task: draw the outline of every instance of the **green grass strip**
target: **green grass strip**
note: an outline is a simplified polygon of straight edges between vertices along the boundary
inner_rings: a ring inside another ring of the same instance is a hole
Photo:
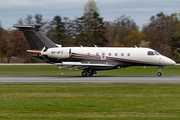
[[[5,120],[67,120],[120,120],[169,120],[179,120],[180,116],[180,85],[126,85],[116,84],[102,85],[74,84],[40,85],[36,85],[31,84],[27,85],[0,85],[0,119]]]
[[[0,75],[19,75],[42,76],[81,76],[81,74],[82,70],[71,70],[67,68],[60,69],[59,70],[57,66],[53,65],[0,65]],[[142,66],[140,67],[130,67],[121,69],[102,71],[97,71],[98,74],[94,76],[156,76],[157,71],[158,71],[157,67],[146,67],[145,70]],[[170,66],[162,68],[162,72],[163,76],[179,76],[180,74],[180,66]]]

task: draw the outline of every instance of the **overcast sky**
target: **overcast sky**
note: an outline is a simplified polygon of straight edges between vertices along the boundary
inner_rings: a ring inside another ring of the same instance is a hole
[[[87,0],[0,0],[0,18],[1,24],[3,28],[7,29],[6,25],[11,25],[17,23],[17,21],[21,18],[25,19],[27,15],[33,15],[33,16],[37,13],[42,14],[44,19],[47,19],[52,20],[55,15],[59,15],[62,17],[68,17],[73,20],[75,17],[79,17],[83,15],[84,6],[89,1]],[[180,13],[180,0],[93,0],[97,3],[96,4],[99,9],[101,15],[104,19],[104,21],[113,21],[117,18],[123,15],[131,17],[137,24],[140,28],[145,24],[149,24],[149,18],[154,15],[155,15],[160,12],[162,12],[165,14],[169,15],[173,13]]]

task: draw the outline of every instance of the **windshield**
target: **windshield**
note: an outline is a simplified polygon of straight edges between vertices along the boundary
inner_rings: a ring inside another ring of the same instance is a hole
[[[153,52],[157,55],[161,55],[159,52],[155,51]]]

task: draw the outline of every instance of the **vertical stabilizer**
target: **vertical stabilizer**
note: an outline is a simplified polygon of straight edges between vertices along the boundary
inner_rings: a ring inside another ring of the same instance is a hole
[[[40,31],[40,26],[34,25],[36,26],[32,25],[13,25],[13,27],[17,28],[24,33],[25,36],[32,50],[41,50],[45,47],[50,48],[57,47],[55,43],[50,40],[44,33]]]

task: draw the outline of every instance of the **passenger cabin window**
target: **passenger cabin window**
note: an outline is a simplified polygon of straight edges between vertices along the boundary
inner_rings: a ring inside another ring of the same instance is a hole
[[[96,53],[96,56],[99,56],[99,53]]]
[[[147,55],[152,56],[150,55],[155,55],[153,51],[148,51]]]
[[[110,56],[111,56],[111,53],[107,54]]]
[[[115,53],[115,56],[118,56],[118,53]]]

